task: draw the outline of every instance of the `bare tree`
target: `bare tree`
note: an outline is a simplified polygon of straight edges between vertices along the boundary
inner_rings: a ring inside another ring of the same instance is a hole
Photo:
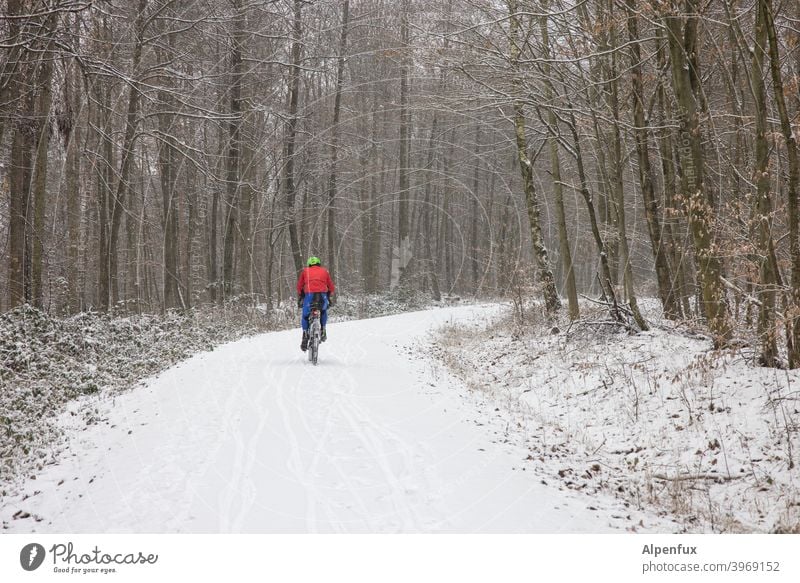
[[[696,47],[698,31],[697,6],[695,0],[687,0],[685,11],[672,5],[664,18],[670,50],[672,83],[679,108],[680,132],[681,145],[679,149],[683,174],[682,180],[699,271],[699,278],[703,305],[716,346],[725,346],[730,340],[732,333],[722,279],[722,265],[712,240],[714,209],[711,198],[706,191],[702,131],[700,120],[701,101],[698,96],[698,73],[695,65],[697,57]]]
[[[508,0],[510,65],[512,70],[512,85],[515,96],[513,101],[514,123],[518,158],[525,193],[532,245],[538,266],[539,279],[543,287],[543,292],[547,311],[552,313],[561,308],[561,301],[558,295],[549,261],[547,249],[544,245],[541,230],[539,205],[533,177],[533,167],[527,152],[528,147],[525,129],[525,115],[521,95],[522,84],[519,77],[520,57],[520,27],[517,0]]]

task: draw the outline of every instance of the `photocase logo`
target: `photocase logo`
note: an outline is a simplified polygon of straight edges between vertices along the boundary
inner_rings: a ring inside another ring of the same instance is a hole
[[[37,543],[31,543],[24,546],[20,553],[20,563],[23,569],[27,571],[33,571],[39,568],[42,564],[45,558],[46,553],[44,547]]]

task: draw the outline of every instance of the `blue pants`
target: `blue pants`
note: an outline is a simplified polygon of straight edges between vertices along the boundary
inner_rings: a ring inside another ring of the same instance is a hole
[[[326,292],[319,292],[315,293],[311,292],[305,294],[302,313],[301,324],[303,331],[308,331],[309,327],[309,317],[311,310],[311,306],[314,296],[318,294],[321,304],[321,326],[325,327],[327,321],[328,295]]]

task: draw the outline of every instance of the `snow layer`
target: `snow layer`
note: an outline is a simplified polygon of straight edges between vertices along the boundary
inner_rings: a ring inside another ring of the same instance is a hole
[[[29,475],[54,462],[63,446],[62,431],[53,421],[68,403],[84,395],[118,393],[186,358],[224,343],[257,333],[296,327],[299,315],[293,302],[253,308],[246,298],[219,306],[203,306],[198,310],[157,314],[128,314],[85,312],[61,318],[26,305],[0,315],[0,498],[15,492],[20,475]],[[430,300],[418,294],[344,296],[331,313],[332,322],[400,313],[428,305]],[[96,422],[96,414],[90,398],[85,406],[71,412],[82,415],[84,424]]]
[[[61,446],[62,433],[53,421],[66,404],[85,395],[114,393],[128,389],[139,380],[154,374],[200,351],[213,349],[215,345],[261,331],[287,326],[290,316],[294,322],[294,309],[277,309],[267,317],[242,308],[207,308],[202,311],[183,314],[116,316],[112,314],[84,313],[59,319],[27,305],[0,315],[0,497],[14,491],[16,479],[23,473],[30,474],[53,462]],[[95,422],[93,407],[86,407],[81,412],[85,423]]]
[[[603,321],[603,315],[587,305],[583,307],[584,323],[552,329],[552,322],[530,323],[522,334],[506,318],[490,326],[444,331],[439,337],[438,355],[477,393],[484,395],[489,405],[496,404],[517,430],[511,433],[529,453],[529,468],[562,488],[594,495],[613,493],[633,509],[652,509],[676,521],[683,532],[800,532],[800,470],[798,466],[800,415],[800,372],[753,367],[753,353],[744,349],[714,353],[708,338],[671,329],[666,321],[646,333],[630,335]]]
[[[96,394],[71,404],[72,412],[88,405],[96,409],[99,422],[88,427],[69,411],[60,418],[69,438],[69,453],[25,482],[19,495],[7,496],[0,504],[0,519],[6,532],[607,532],[630,530],[670,531],[673,525],[645,512],[634,511],[610,497],[556,489],[537,476],[527,450],[504,436],[516,432],[499,409],[480,413],[484,398],[469,391],[430,357],[431,347],[420,337],[434,326],[495,318],[497,307],[452,308],[329,325],[329,341],[322,345],[319,366],[313,367],[299,350],[299,331],[274,332],[234,342],[184,361],[135,390],[119,395]]]

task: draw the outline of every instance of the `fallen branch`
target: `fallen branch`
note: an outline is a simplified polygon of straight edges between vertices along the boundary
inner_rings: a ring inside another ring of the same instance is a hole
[[[659,480],[676,482],[689,481],[703,480],[726,481],[730,481],[740,479],[746,477],[746,475],[725,476],[714,474],[684,474],[670,477],[663,474],[656,474],[652,477]]]

